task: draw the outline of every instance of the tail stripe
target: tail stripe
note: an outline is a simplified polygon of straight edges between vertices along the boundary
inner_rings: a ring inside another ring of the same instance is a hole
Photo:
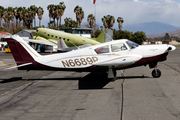
[[[6,38],[6,40],[11,50],[13,56],[18,66],[23,64],[32,63],[36,60],[34,59],[36,59],[42,55],[39,54],[31,47],[21,38],[19,36],[15,35],[15,36],[10,37],[12,38]]]

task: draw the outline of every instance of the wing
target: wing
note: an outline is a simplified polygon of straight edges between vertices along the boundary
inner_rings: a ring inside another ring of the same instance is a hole
[[[57,40],[53,39],[48,39],[48,41],[50,41],[56,44],[57,44]]]
[[[22,39],[29,42],[41,44],[46,45],[52,46],[56,46],[58,45],[50,41],[43,39],[45,40],[41,40],[29,39]]]

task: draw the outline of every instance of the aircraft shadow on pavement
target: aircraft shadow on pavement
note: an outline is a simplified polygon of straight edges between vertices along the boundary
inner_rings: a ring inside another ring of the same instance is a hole
[[[70,77],[62,78],[44,78],[34,79],[28,78],[27,77],[27,81],[42,80],[68,80],[72,81],[70,80],[74,81],[72,80],[78,81],[76,80],[80,81],[78,83],[78,89],[104,89],[102,88],[110,82],[110,81],[111,80],[107,79],[107,73],[101,72],[103,73],[96,72],[98,73],[94,72],[91,72],[93,73],[90,73],[83,77],[72,77],[68,78]],[[13,82],[22,80],[22,81],[24,80],[25,82],[26,79],[23,77],[24,78],[20,77],[13,77],[9,79],[0,79],[1,80],[0,83],[1,84]]]
[[[13,77],[9,79],[1,79],[0,80],[1,80],[0,83],[0,84],[13,82],[17,81],[22,80],[22,77]]]
[[[152,77],[141,75],[143,76],[127,76],[121,77],[117,77],[117,79],[130,79],[143,78],[150,78]]]
[[[102,88],[105,86],[110,82],[112,82],[110,81],[112,80],[107,78],[107,73],[103,72],[99,73],[100,72],[92,72],[83,77],[75,77],[67,78],[69,77],[65,78],[46,78],[34,79],[28,78],[27,81],[42,80],[76,80],[80,81],[78,83],[78,88],[79,90],[92,89],[113,89],[111,88]],[[0,84],[9,83],[9,82],[13,82],[21,80],[27,80],[20,77],[13,77],[9,79],[2,79],[0,82]],[[125,76],[123,77],[117,77],[117,79],[115,80],[122,79],[129,79],[146,78],[151,78],[147,76]]]
[[[111,83],[111,80],[107,78],[107,73],[103,72],[100,73],[96,72],[91,72],[93,73],[90,73],[85,76],[79,80],[78,87],[80,90],[87,89],[103,89],[103,87],[109,83],[110,81]]]

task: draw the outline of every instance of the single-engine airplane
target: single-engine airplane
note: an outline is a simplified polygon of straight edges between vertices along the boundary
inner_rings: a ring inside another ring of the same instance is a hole
[[[14,68],[18,68],[18,70],[43,70],[66,71],[77,71],[81,72],[86,71],[90,72],[97,71],[101,72],[105,71],[109,73],[107,77],[112,79],[116,78],[116,70],[120,70],[145,65],[149,65],[150,68],[155,68],[152,72],[152,77],[157,78],[161,76],[161,70],[156,69],[157,63],[163,61],[165,61],[169,51],[172,51],[176,49],[174,46],[165,44],[159,45],[139,45],[129,40],[124,39],[107,42],[79,49],[64,53],[60,53],[48,55],[43,56],[38,53],[23,40],[23,39],[16,35],[6,38],[6,39],[11,50],[14,58],[17,64],[17,66],[9,68],[10,69]]]

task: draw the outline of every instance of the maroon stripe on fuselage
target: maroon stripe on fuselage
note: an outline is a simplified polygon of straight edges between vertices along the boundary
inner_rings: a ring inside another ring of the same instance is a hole
[[[156,56],[143,58],[136,62],[135,63],[135,64],[133,65],[138,66],[144,65],[157,62],[165,61],[167,57],[168,53],[169,52],[159,55]]]
[[[60,71],[72,71],[87,72],[99,71],[99,72],[103,71],[107,71],[108,69],[108,67],[107,66],[101,67],[103,66],[92,66],[85,68],[58,68],[52,67],[45,65],[42,64],[37,62],[35,62],[31,65],[18,68],[20,70],[45,70]],[[169,53],[165,53],[163,54],[151,57],[143,58],[132,65],[124,68],[114,68],[117,70],[126,69],[134,67],[136,67],[149,64],[152,63],[159,62],[163,60],[165,60],[165,59],[168,54]]]

